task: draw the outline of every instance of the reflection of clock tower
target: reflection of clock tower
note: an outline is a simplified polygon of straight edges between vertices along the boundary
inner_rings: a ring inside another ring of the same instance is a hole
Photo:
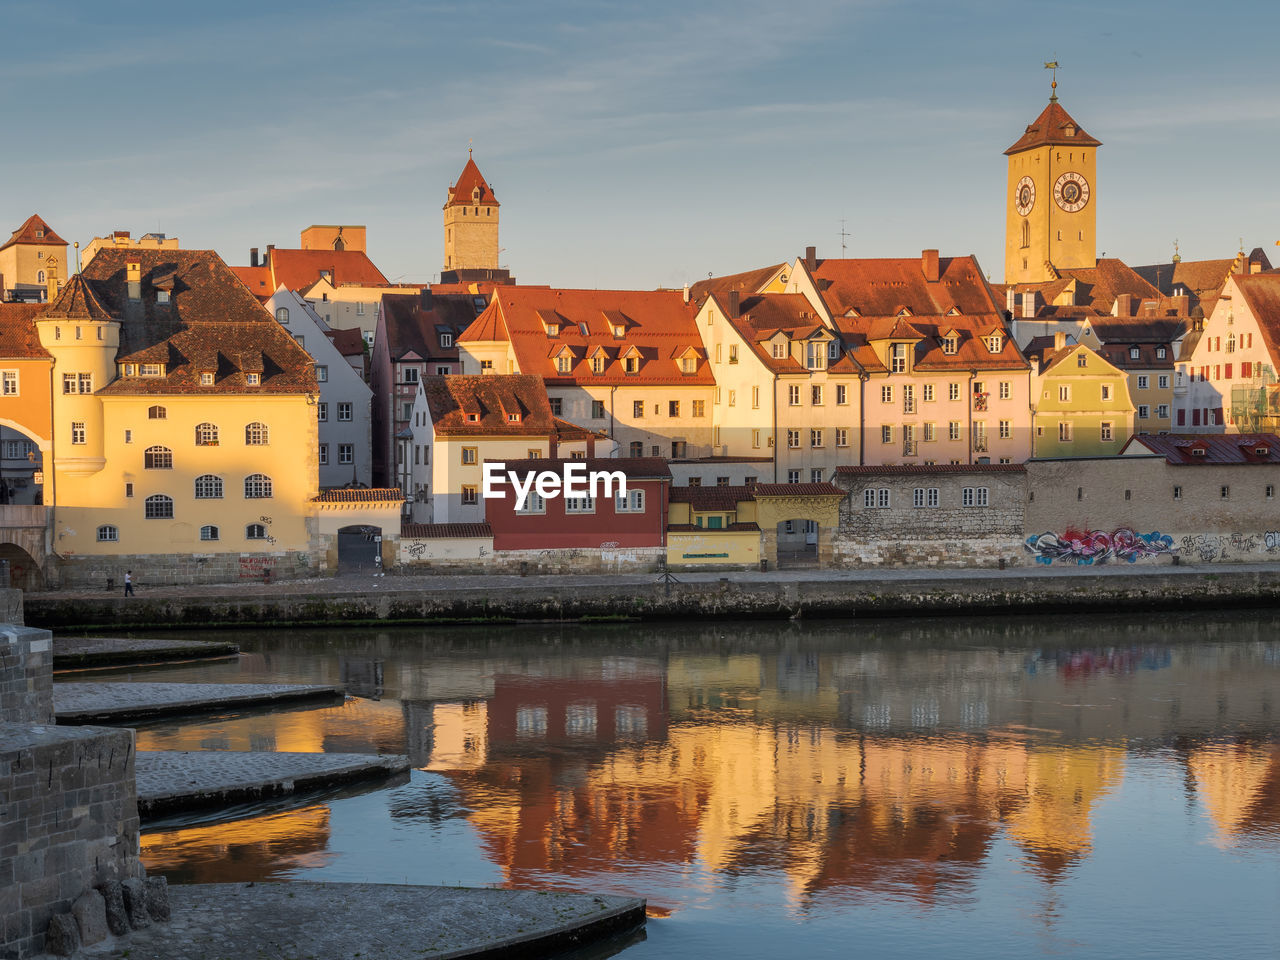
[[[1090,268],[1096,266],[1096,149],[1101,142],[1089,136],[1059,104],[1055,91],[1043,113],[1025,129],[1025,134],[1004,153],[1009,157],[1007,195],[1005,283],[1038,282],[1054,279],[1051,268]]]

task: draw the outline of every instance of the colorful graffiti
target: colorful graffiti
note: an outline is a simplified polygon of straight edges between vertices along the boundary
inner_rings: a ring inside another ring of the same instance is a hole
[[[1175,553],[1172,537],[1158,532],[1140,534],[1128,528],[1120,528],[1109,533],[1099,530],[1078,530],[1070,528],[1060,535],[1048,532],[1026,538],[1026,547],[1035,557],[1036,562],[1048,565],[1057,560],[1084,565],[1104,564],[1115,559],[1132,563],[1142,559]]]

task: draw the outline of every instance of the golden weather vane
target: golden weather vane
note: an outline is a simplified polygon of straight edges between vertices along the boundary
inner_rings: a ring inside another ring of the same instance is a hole
[[[1055,103],[1058,99],[1056,93],[1056,71],[1059,67],[1059,62],[1055,59],[1044,63],[1044,68],[1052,71],[1051,94],[1050,101]]]

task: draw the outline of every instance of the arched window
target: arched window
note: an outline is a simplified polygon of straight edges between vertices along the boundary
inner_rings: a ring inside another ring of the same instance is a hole
[[[252,422],[245,427],[245,441],[246,445],[267,445],[269,442],[269,431],[266,424],[259,422]]]
[[[261,474],[254,474],[245,478],[244,485],[244,498],[249,499],[263,499],[272,497],[272,481],[268,476]]]
[[[149,519],[166,518],[174,518],[173,499],[165,495],[157,494],[146,498],[145,505],[145,518]]]
[[[263,540],[267,539],[267,531],[265,525],[256,523],[247,525],[245,531],[245,537],[249,540]]]
[[[219,529],[216,525],[206,525],[201,527],[200,532],[200,541],[215,541],[220,540]]]
[[[218,428],[212,423],[205,422],[197,425],[195,429],[195,444],[201,446],[217,445],[219,441]]]
[[[1030,229],[1028,221],[1024,220],[1022,223],[1022,240],[1021,245],[1024,249],[1030,246]]]
[[[98,542],[118,542],[118,528],[112,525],[104,525],[97,528],[97,538]]]
[[[167,411],[165,407],[160,405],[154,405],[148,408],[148,419],[167,419]]]
[[[144,469],[173,469],[172,451],[168,448],[163,446],[153,446],[144,451]]]
[[[42,270],[38,272],[38,283],[45,284],[45,272]]]
[[[223,495],[223,481],[220,477],[213,475],[203,475],[196,478],[194,486],[196,499],[221,499]]]
[[[276,319],[282,324],[287,324],[289,321],[289,309],[286,307],[279,307],[276,311]]]

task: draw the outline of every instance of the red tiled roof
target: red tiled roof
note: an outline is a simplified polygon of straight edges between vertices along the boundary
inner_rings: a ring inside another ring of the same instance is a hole
[[[164,249],[126,249],[105,247],[85,266],[81,276],[106,313],[122,322],[116,362],[159,363],[166,365],[165,377],[119,377],[98,392],[107,395],[189,393],[281,394],[316,392],[313,360],[271,316],[213,251]],[[141,273],[141,300],[129,300],[125,262],[138,261]],[[168,286],[169,303],[158,302],[156,281]],[[214,385],[200,385],[199,373],[214,372]],[[249,387],[246,374],[258,373],[261,384]],[[73,283],[63,293],[73,297]],[[61,297],[49,309],[58,308]]]
[[[1143,434],[1132,437],[1122,450],[1122,454],[1136,444],[1164,457],[1170,465],[1280,464],[1280,438],[1273,434],[1171,434],[1149,435]],[[1268,448],[1266,455],[1258,455],[1254,451],[1260,447]],[[1191,452],[1196,448],[1205,450],[1202,456]]]
[[[492,206],[500,206],[490,187],[481,174],[470,153],[467,162],[457,181],[448,191],[448,199],[445,206],[462,206],[478,204]],[[475,192],[478,188],[479,192],[477,200]]]
[[[273,293],[282,283],[289,290],[300,291],[309,287],[322,278],[322,273],[327,272],[332,286],[350,285],[389,286],[387,279],[363,251],[347,250],[340,251],[319,249],[315,250],[273,248],[267,251],[265,267],[270,273],[270,289]],[[256,292],[259,288],[250,287]]]
[[[541,376],[548,385],[620,385],[626,383],[674,385],[709,385],[715,382],[694,322],[695,308],[684,302],[680,291],[567,290],[513,286],[499,287],[491,304],[460,338],[460,342],[511,342],[521,372]],[[605,311],[616,311],[628,321],[623,338],[615,338]],[[695,374],[682,374],[679,357],[691,350],[698,356]],[[624,355],[634,347],[639,353],[639,368],[636,374],[624,373]],[[566,349],[572,358],[570,373],[559,373],[555,356]],[[590,357],[602,350],[606,363],[602,374],[591,373]],[[545,321],[548,317],[560,324],[557,336],[549,337]]]
[[[403,523],[401,530],[401,539],[491,539],[493,535],[490,524],[486,522],[478,523]]]
[[[65,246],[66,242],[54,232],[42,218],[37,215],[32,215],[20,226],[4,244],[0,245],[0,251],[16,244],[45,245],[56,245]],[[36,235],[43,232],[43,236]]]
[[[529,375],[425,376],[421,381],[435,436],[549,436],[557,432],[545,388],[540,378]],[[514,415],[520,419],[515,423],[508,418]],[[474,421],[468,420],[469,415],[479,417]]]
[[[694,511],[737,511],[739,503],[754,501],[754,486],[735,485],[715,486],[688,486],[672,487],[670,491],[670,503],[689,503]]]
[[[1101,142],[1088,135],[1055,99],[1050,102],[1032,124],[1028,125],[1022,137],[1005,151],[1006,155],[1045,145],[1063,145],[1083,147],[1092,146],[1100,146]],[[1074,135],[1068,135],[1066,131],[1068,127],[1074,127]]]
[[[230,266],[231,270],[259,300],[264,302],[272,296],[276,288],[272,286],[271,273],[268,267]]]
[[[739,302],[739,317],[728,319],[763,364],[770,370],[783,373],[806,373],[805,363],[792,356],[789,349],[786,358],[773,358],[770,340],[780,332],[786,333],[788,340],[806,340],[814,334],[827,329],[820,316],[807,298],[799,294],[760,294],[746,297]],[[722,314],[728,318],[727,298],[718,292],[711,295]]]
[[[861,466],[845,465],[836,467],[836,476],[913,475],[979,473],[999,473],[1004,472],[1025,473],[1025,466],[1021,464],[936,464],[934,465],[867,465]]]
[[[319,503],[380,502],[400,502],[405,498],[398,488],[344,488],[323,491],[320,495],[312,498],[312,502]]]
[[[330,329],[324,331],[325,335],[343,357],[364,356],[364,341],[360,330],[355,328],[342,330]]]
[[[0,359],[52,359],[51,354],[41,345],[34,322],[47,305],[43,303],[16,303],[0,302]]]
[[[865,318],[894,316],[904,307],[910,311],[913,324],[926,317],[943,317],[954,308],[962,315],[1002,322],[1004,305],[997,303],[975,257],[939,257],[939,281],[929,283],[925,276],[921,258],[843,259],[820,259],[810,273],[833,317],[839,318],[852,310]]]
[[[754,488],[754,493],[757,499],[764,497],[811,496],[837,496],[844,497],[847,492],[829,482],[809,482],[790,484],[785,483],[765,484],[757,484]]]

